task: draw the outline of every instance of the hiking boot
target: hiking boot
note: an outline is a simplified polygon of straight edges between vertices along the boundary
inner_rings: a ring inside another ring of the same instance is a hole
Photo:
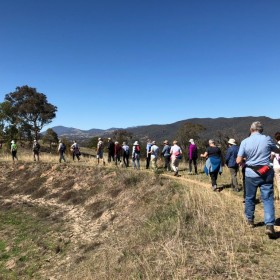
[[[255,227],[254,223],[255,222],[251,220],[247,220],[247,224],[250,228],[254,228]]]
[[[174,176],[178,176],[178,172],[177,170],[174,174]]]
[[[270,239],[276,238],[275,237],[275,233],[274,226],[272,225],[266,225],[265,234],[267,234]]]
[[[217,190],[217,186],[215,184],[213,187],[212,185],[212,190],[215,191]]]

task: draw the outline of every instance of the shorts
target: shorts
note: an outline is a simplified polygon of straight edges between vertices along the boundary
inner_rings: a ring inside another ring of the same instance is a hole
[[[96,156],[97,159],[103,159],[103,151],[102,151],[98,152],[98,154]]]

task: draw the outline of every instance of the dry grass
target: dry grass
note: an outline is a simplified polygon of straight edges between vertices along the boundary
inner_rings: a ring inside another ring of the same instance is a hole
[[[34,164],[27,155],[23,171],[17,170],[22,164],[10,165],[2,159],[1,167],[4,171],[0,183],[1,207],[11,209],[23,202],[31,212],[34,207],[37,216],[45,223],[49,220],[56,226],[61,225],[66,231],[59,238],[66,241],[63,246],[57,241],[51,247],[51,253],[57,255],[50,259],[48,264],[33,270],[31,275],[38,278],[71,279],[263,279],[277,279],[280,272],[278,258],[280,251],[279,240],[268,240],[264,234],[264,228],[260,226],[252,230],[246,226],[243,216],[242,194],[237,194],[227,189],[218,194],[211,191],[208,177],[201,173],[197,176],[187,174],[187,165],[181,164],[181,178],[168,177],[145,171],[134,171],[133,169],[117,168],[112,164],[105,167],[97,166],[95,160],[83,159],[79,162],[57,165],[58,157],[42,157],[42,164]],[[223,176],[218,179],[220,184],[228,184],[231,178],[226,168]],[[262,221],[262,206],[257,204],[256,221]],[[36,255],[35,263],[40,261],[40,256]],[[0,258],[4,265],[8,261]],[[8,279],[8,271],[4,270]]]

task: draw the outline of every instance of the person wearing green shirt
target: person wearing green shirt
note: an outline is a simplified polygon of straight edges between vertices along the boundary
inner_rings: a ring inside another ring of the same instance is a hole
[[[11,151],[13,162],[16,160],[14,159],[18,160],[17,155],[17,146],[14,140],[12,140],[11,143]]]

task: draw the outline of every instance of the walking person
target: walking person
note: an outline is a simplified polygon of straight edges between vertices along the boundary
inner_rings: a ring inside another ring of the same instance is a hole
[[[152,144],[150,139],[147,140],[146,151],[146,169],[149,169],[151,157],[151,153],[150,152]]]
[[[263,135],[263,125],[258,121],[252,123],[250,129],[251,135],[242,141],[239,150],[236,162],[239,164],[246,158],[245,181],[246,192],[245,203],[245,216],[250,227],[254,227],[254,217],[257,190],[259,186],[264,209],[264,222],[266,226],[265,232],[269,238],[275,238],[275,232],[274,228],[275,220],[274,195],[273,183],[274,175],[273,168],[270,167],[271,152],[279,153],[280,150],[273,141],[270,136]]]
[[[171,148],[169,144],[168,140],[166,140],[163,142],[164,146],[163,149],[161,153],[161,154],[164,158],[164,167],[167,171],[171,171],[170,162],[171,161],[170,156],[170,152]]]
[[[209,143],[209,147],[207,148],[205,153],[200,155],[203,158],[207,158],[204,169],[206,175],[210,174],[212,189],[214,191],[218,191],[217,184],[217,180],[218,174],[222,174],[222,154],[220,148],[215,145],[215,140],[211,139],[207,142]]]
[[[97,156],[96,154],[97,162],[98,166],[100,162],[101,159],[103,163],[104,166],[105,164],[105,160],[104,162],[103,155],[104,145],[102,139],[103,138],[98,138],[97,149]]]
[[[115,145],[115,144],[110,137],[109,139],[108,137],[108,143],[107,147],[108,153],[108,163],[112,161],[114,161]]]
[[[170,150],[171,160],[171,166],[174,172],[174,176],[179,176],[179,165],[180,161],[182,158],[182,151],[178,144],[177,140],[174,140],[173,143],[173,145]]]
[[[115,144],[114,155],[115,165],[116,165],[121,162],[121,158],[122,148],[118,141],[116,141]]]
[[[273,162],[273,167],[275,175],[276,182],[278,193],[278,201],[280,204],[280,154],[278,153],[272,152],[271,157],[271,158]],[[280,146],[280,132],[277,132],[275,135],[275,140],[276,138],[278,149]]]
[[[41,149],[40,145],[36,139],[35,139],[33,143],[32,149],[33,151],[33,158],[35,162],[36,160],[39,161],[40,159],[40,149]]]
[[[133,145],[132,154],[132,158],[133,168],[136,169],[140,170],[140,146],[138,141],[135,141]]]
[[[73,161],[75,161],[75,156],[79,162],[80,158],[80,154],[81,155],[79,147],[76,141],[73,141],[73,143],[71,147]]]
[[[190,144],[188,149],[189,161],[189,174],[192,174],[192,163],[194,166],[196,176],[198,174],[197,169],[197,164],[198,152],[197,147],[193,139],[190,139],[189,142]]]
[[[64,156],[66,151],[66,145],[61,141],[63,140],[59,140],[58,150],[59,154],[59,161],[61,164],[62,159],[65,163],[66,161],[66,160]]]
[[[125,143],[127,142],[123,142],[122,146],[123,162],[125,165],[125,167],[129,167],[129,159],[130,151],[129,146]]]
[[[14,140],[12,140],[11,143],[11,153],[13,162],[15,162],[15,158],[18,162],[17,153],[17,146]]]
[[[238,188],[237,174],[239,170],[239,166],[236,162],[236,160],[239,148],[236,144],[236,143],[235,139],[231,138],[230,140],[229,138],[228,144],[229,146],[226,152],[225,161],[226,164],[229,169],[231,176],[231,188],[235,191],[239,192],[240,190],[239,186]]]
[[[152,144],[150,152],[151,156],[152,169],[155,171],[159,170],[158,169],[157,162],[159,154],[159,148],[156,144],[156,141],[153,141]]]

